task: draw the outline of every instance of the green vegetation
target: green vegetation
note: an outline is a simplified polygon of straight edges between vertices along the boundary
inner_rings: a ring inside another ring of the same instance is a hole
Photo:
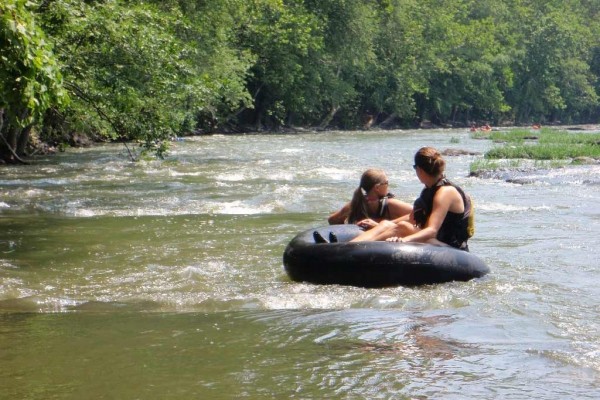
[[[503,130],[501,131],[496,130],[494,131],[483,131],[471,132],[471,137],[477,139],[487,139],[497,143],[508,143],[513,144],[517,143],[520,144],[527,140],[538,139],[541,133],[547,134],[553,130],[547,128],[543,128],[540,130],[533,130],[516,128],[518,129]]]
[[[283,127],[359,128],[367,124],[382,127],[414,127],[427,120],[438,125],[467,126],[474,122],[526,124],[537,122],[587,123],[600,121],[600,6],[595,1],[449,0],[213,0],[2,0],[0,6],[0,161],[19,162],[32,150],[26,145],[35,139],[58,145],[78,137],[140,143],[130,154],[136,159],[143,150],[162,156],[173,137],[200,133],[279,129]]]
[[[64,89],[62,79],[57,60],[43,30],[38,26],[32,13],[27,9],[28,3],[16,0],[5,0],[0,5],[0,138],[0,155],[7,161],[19,161],[25,150],[32,128],[39,123],[44,112],[50,107],[63,105],[68,98]]]
[[[572,163],[581,163],[583,159],[589,159],[600,160],[600,133],[574,133],[545,128],[538,131],[534,131],[519,129],[515,129],[507,131],[479,132],[474,132],[473,137],[484,139],[489,139],[501,144],[492,148],[484,155],[484,159],[478,160],[471,164],[471,173],[483,170],[491,170],[503,168],[521,168],[526,167],[543,168],[563,166]]]

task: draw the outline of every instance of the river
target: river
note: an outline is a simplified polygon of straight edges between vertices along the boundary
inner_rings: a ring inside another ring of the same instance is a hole
[[[600,237],[600,165],[515,172],[519,179],[469,177],[469,165],[494,144],[488,141],[471,139],[466,129],[307,133],[192,137],[175,142],[167,159],[129,163],[123,146],[108,145],[79,149],[37,159],[33,165],[0,167],[0,399],[280,399],[596,399],[600,397],[600,262],[597,254]],[[489,265],[491,273],[482,279],[412,288],[367,289],[334,285],[324,286],[290,282],[281,266],[284,247],[296,233],[326,223],[327,215],[349,200],[364,169],[379,166],[387,172],[392,193],[411,203],[422,188],[412,169],[414,151],[425,144],[442,149],[463,149],[478,154],[447,157],[447,175],[470,193],[476,205],[476,233],[469,248]]]

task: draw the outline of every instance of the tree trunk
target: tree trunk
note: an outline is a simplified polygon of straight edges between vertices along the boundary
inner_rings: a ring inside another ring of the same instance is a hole
[[[16,127],[12,128],[9,124],[4,131],[4,116],[5,110],[0,108],[0,161],[6,163],[17,164],[15,163],[29,164],[21,159],[17,153],[16,154],[17,140],[19,129]]]
[[[257,131],[262,131],[262,127],[263,111],[262,105],[260,105],[256,110],[254,124],[254,129]]]
[[[458,107],[455,105],[452,106],[451,117],[451,123],[454,127],[456,119],[456,115],[458,111]]]
[[[324,118],[319,125],[320,130],[321,129],[325,129],[329,124],[339,110],[339,106],[332,106],[330,110],[326,116]]]
[[[0,141],[0,163],[5,163],[7,159],[6,155],[7,151],[7,149],[5,149],[5,146],[4,141]],[[4,137],[3,131],[4,123],[4,108],[0,108],[0,135],[3,139]]]
[[[292,112],[288,112],[286,116],[286,126],[291,127],[293,127],[293,122],[294,116]]]
[[[384,128],[385,128],[391,124],[397,117],[397,113],[393,113],[390,115],[383,121],[379,124],[379,127]]]
[[[26,156],[25,151],[30,135],[33,126],[34,125],[30,124],[23,129],[18,136],[17,140],[16,151],[17,155],[22,156]]]

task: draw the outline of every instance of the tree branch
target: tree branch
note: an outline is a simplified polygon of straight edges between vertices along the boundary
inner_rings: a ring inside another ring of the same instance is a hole
[[[15,150],[8,142],[2,133],[2,128],[4,124],[4,109],[0,109],[0,136],[5,145],[16,161],[26,165],[29,165],[29,163],[23,160],[19,157],[15,151]]]
[[[65,82],[65,86],[73,90],[76,96],[77,96],[90,105],[100,116],[102,118],[108,122],[120,139],[126,148],[130,158],[133,162],[137,161],[135,157],[129,147],[125,141],[125,137],[120,130],[115,122],[84,92],[81,88],[74,84],[69,82]]]

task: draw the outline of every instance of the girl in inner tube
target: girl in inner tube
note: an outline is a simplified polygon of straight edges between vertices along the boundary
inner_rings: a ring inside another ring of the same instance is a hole
[[[413,167],[418,178],[425,186],[419,198],[415,201],[412,212],[408,215],[400,217],[392,221],[383,220],[371,229],[354,238],[353,242],[386,240],[396,242],[418,242],[444,246],[449,246],[468,251],[467,241],[470,236],[469,220],[472,210],[470,198],[462,189],[449,181],[445,176],[445,161],[437,150],[431,147],[423,147],[415,154]]]
[[[389,187],[388,177],[382,169],[370,168],[362,174],[359,185],[354,192],[351,201],[347,203],[339,210],[331,214],[328,219],[329,224],[342,224],[346,223],[357,224],[363,228],[368,229],[373,227],[383,220],[394,220],[404,216],[408,216],[412,210],[412,206],[408,203],[396,199],[394,194],[388,191]]]

